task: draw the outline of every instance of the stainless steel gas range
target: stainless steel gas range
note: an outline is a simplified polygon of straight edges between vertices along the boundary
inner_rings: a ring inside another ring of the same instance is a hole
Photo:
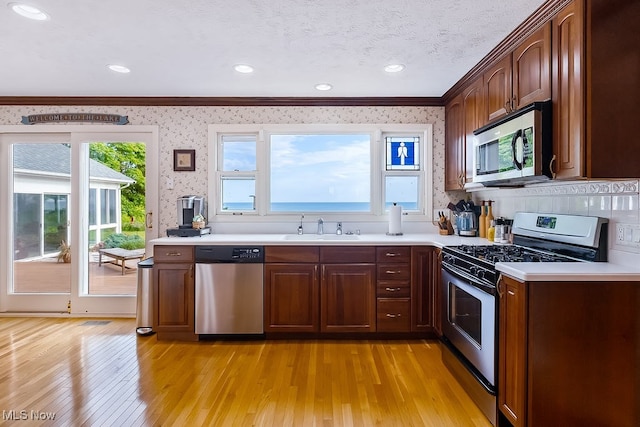
[[[596,217],[554,214],[516,213],[513,224],[514,245],[509,245],[447,246],[442,249],[442,339],[447,351],[446,356],[455,358],[464,368],[455,372],[466,372],[478,386],[478,391],[470,394],[489,419],[495,426],[496,412],[498,308],[496,286],[498,279],[496,263],[503,262],[588,262],[607,261],[607,220]]]

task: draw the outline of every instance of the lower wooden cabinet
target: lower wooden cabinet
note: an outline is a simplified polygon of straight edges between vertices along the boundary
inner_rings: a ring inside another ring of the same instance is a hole
[[[265,250],[264,307],[265,333],[405,333],[434,334],[438,329],[438,299],[440,268],[437,248],[426,246],[411,247],[407,246],[267,246]]]
[[[500,298],[499,303],[499,364],[498,407],[501,412],[514,427],[520,427],[526,425],[526,375],[527,357],[526,353],[527,339],[527,327],[526,284],[507,277],[503,276],[498,284]]]
[[[197,340],[195,333],[195,284],[193,247],[187,246],[159,246],[154,249],[153,284],[153,298],[154,320],[153,328],[159,339],[170,339]]]
[[[377,298],[377,332],[409,332],[411,329],[411,306],[409,298]]]
[[[320,305],[321,309],[321,332],[376,332],[375,264],[322,264],[321,295]]]
[[[440,295],[440,249],[428,246],[416,246],[411,248],[411,332],[437,333],[441,336],[440,325],[439,305]]]
[[[299,264],[285,263],[283,264],[265,264],[265,271],[264,294],[265,301],[264,324],[265,332],[319,332],[319,264]]]
[[[638,391],[640,387],[638,373],[638,349],[640,345],[640,324],[637,320],[640,297],[640,283],[620,281],[612,282],[581,281],[547,282],[521,282],[503,275],[498,283],[499,301],[499,355],[498,366],[499,380],[498,391],[499,425],[504,425],[501,420],[507,420],[511,426],[640,426],[640,412],[638,408]]]

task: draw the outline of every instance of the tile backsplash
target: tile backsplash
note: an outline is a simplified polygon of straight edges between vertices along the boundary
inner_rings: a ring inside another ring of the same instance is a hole
[[[521,211],[596,216],[609,219],[609,261],[625,264],[637,265],[640,260],[640,249],[618,245],[615,239],[616,224],[640,224],[640,180],[635,178],[625,180],[569,181],[556,181],[519,188],[483,188],[472,190],[470,194],[475,203],[480,203],[484,200],[493,200],[493,215],[512,218],[515,212]]]

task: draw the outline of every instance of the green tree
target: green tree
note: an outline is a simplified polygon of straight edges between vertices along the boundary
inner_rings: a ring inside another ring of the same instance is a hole
[[[123,221],[125,222],[133,218],[134,222],[144,223],[145,219],[145,161],[146,157],[145,144],[141,143],[115,142],[101,143],[103,142],[90,143],[90,158],[100,162],[113,169],[135,180],[132,184],[122,189],[121,196]]]

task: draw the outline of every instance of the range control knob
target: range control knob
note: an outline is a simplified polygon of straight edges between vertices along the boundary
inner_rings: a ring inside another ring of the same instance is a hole
[[[484,279],[486,271],[482,269],[479,269],[476,274],[476,277],[480,279]]]

